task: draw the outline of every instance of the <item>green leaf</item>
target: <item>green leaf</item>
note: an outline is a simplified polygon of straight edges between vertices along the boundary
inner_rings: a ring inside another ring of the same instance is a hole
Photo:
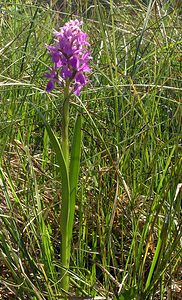
[[[57,138],[52,129],[41,112],[33,103],[29,102],[35,109],[43,121],[47,131],[51,144],[52,147],[56,154],[57,160],[59,167],[60,172],[62,181],[62,197],[61,218],[61,231],[62,235],[63,235],[67,234],[68,230],[68,222],[70,209],[69,204],[70,206],[70,188],[68,171],[61,146]]]
[[[57,159],[60,169],[61,176],[62,180],[62,199],[61,218],[61,230],[62,234],[65,234],[65,230],[68,231],[68,222],[70,210],[69,203],[70,205],[70,188],[68,172],[63,154],[62,149],[58,140],[53,131],[47,122],[45,124],[49,137],[52,147],[56,154]]]
[[[74,219],[75,205],[77,188],[78,180],[80,165],[81,149],[82,135],[81,126],[82,122],[82,118],[80,114],[78,114],[76,118],[75,126],[74,129],[74,133],[72,143],[71,151],[70,168],[69,174],[70,186],[70,207],[69,226],[69,240],[71,240],[72,236],[73,221]]]

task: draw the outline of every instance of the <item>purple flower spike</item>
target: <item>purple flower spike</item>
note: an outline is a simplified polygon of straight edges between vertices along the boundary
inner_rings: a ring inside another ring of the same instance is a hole
[[[61,27],[59,31],[54,31],[54,36],[55,36],[53,45],[48,45],[47,48],[52,59],[54,65],[50,72],[44,75],[49,79],[46,90],[48,92],[52,91],[55,87],[55,83],[61,84],[65,81],[69,81],[70,85],[70,89],[75,95],[79,96],[82,89],[88,82],[87,77],[85,74],[91,71],[91,70],[88,64],[91,58],[90,52],[86,49],[90,45],[88,41],[88,36],[86,33],[82,32],[80,28],[83,23],[77,20],[71,20]]]

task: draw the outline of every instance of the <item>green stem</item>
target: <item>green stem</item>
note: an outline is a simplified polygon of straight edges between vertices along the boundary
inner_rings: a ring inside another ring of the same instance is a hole
[[[65,161],[67,168],[68,171],[69,169],[69,136],[68,132],[69,118],[69,82],[67,82],[64,91],[64,101],[63,105],[62,124],[62,148]]]
[[[70,244],[68,238],[68,232],[64,232],[64,235],[62,232],[62,250],[61,257],[63,269],[62,268],[61,277],[62,277],[61,284],[62,289],[67,293],[69,289],[69,272],[70,254]]]
[[[66,216],[61,215],[63,219],[64,217],[65,222],[62,223],[61,235],[62,241],[61,250],[61,259],[63,268],[62,270],[61,277],[62,275],[61,285],[62,289],[66,292],[68,292],[69,288],[69,275],[68,275],[70,259],[70,243],[68,238],[69,234],[68,230],[68,223],[70,211],[70,195],[67,195],[65,199],[63,199],[62,206],[62,213],[66,214]],[[62,115],[62,149],[66,167],[67,171],[68,174],[69,172],[69,134],[68,130],[69,122],[69,82],[67,82],[65,86],[64,93],[64,99]],[[64,207],[68,207],[65,210]],[[64,186],[61,187],[64,188]]]

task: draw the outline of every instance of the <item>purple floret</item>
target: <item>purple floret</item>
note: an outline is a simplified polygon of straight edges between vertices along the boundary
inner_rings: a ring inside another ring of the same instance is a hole
[[[54,67],[49,71],[51,72],[44,75],[49,79],[46,90],[47,92],[51,92],[55,87],[55,83],[62,84],[66,81],[70,83],[70,89],[75,95],[79,96],[82,89],[89,81],[87,79],[86,73],[90,72],[91,70],[88,64],[91,58],[90,52],[86,49],[90,45],[88,41],[88,36],[86,33],[82,32],[80,28],[83,22],[76,20],[72,20],[66,23],[59,31],[55,31],[54,34],[55,37],[53,45],[48,45],[47,48],[51,56]]]

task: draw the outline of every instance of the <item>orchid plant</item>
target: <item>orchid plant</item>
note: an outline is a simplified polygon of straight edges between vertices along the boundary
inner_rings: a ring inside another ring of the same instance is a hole
[[[88,50],[89,44],[88,39],[88,35],[81,30],[82,22],[75,20],[71,20],[58,30],[54,32],[54,44],[46,46],[52,60],[53,65],[45,75],[48,79],[46,90],[49,93],[58,87],[62,88],[64,95],[64,101],[62,107],[62,128],[61,145],[48,124],[46,122],[46,126],[52,146],[57,155],[57,159],[59,164],[62,181],[62,195],[61,218],[61,251],[62,273],[61,286],[64,291],[68,293],[69,285],[69,275],[70,253],[73,227],[75,206],[76,195],[79,171],[80,167],[81,143],[82,138],[81,133],[81,115],[77,114],[74,131],[72,145],[70,149],[69,136],[69,111],[70,99],[73,95],[80,96],[80,93],[83,87],[89,82],[86,74],[91,71],[91,70],[88,64],[91,58],[90,52]]]

